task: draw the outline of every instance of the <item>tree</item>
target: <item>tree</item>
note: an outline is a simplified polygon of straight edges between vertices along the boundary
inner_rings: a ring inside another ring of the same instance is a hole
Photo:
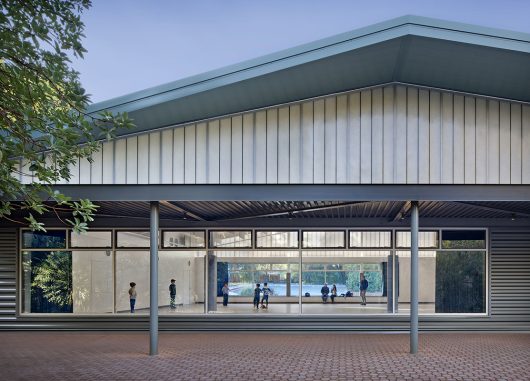
[[[33,216],[53,211],[58,218],[77,232],[86,230],[98,207],[88,200],[74,201],[64,195],[53,190],[53,185],[62,179],[70,179],[70,166],[79,158],[88,158],[100,148],[99,140],[114,138],[117,128],[131,128],[132,122],[126,114],[113,114],[107,111],[92,116],[85,112],[89,103],[89,97],[81,85],[78,72],[72,69],[70,57],[82,58],[86,51],[82,44],[84,26],[80,15],[91,6],[90,0],[0,0],[0,217],[28,225],[34,230],[45,230],[44,225]],[[33,176],[33,184],[29,186],[22,184],[20,176]],[[71,214],[70,218],[61,219],[58,212]],[[12,216],[16,209],[22,217]]]

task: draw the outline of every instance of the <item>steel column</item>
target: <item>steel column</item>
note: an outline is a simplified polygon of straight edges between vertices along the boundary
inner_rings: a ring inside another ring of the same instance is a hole
[[[158,355],[158,241],[159,219],[159,201],[152,201],[150,204],[150,345],[149,356]]]
[[[418,242],[419,226],[419,209],[417,201],[413,201],[411,209],[411,264],[410,307],[410,353],[413,354],[417,353],[418,349],[418,282],[419,276],[418,272],[419,250]]]

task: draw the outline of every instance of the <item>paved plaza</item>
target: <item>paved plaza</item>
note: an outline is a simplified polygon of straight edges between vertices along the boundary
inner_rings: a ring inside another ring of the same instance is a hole
[[[0,380],[255,380],[511,380],[530,380],[530,334],[510,334],[425,333],[420,335],[420,353],[414,356],[408,353],[409,336],[405,334],[291,333],[160,333],[160,355],[155,357],[148,357],[148,332],[1,332],[0,337]]]

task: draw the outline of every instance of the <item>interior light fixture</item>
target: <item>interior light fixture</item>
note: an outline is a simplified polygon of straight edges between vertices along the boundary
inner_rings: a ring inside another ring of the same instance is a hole
[[[511,218],[512,221],[515,221],[516,217],[516,214],[514,213],[512,213]]]

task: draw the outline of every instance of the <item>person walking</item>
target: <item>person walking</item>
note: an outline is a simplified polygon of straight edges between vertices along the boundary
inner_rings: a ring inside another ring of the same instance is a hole
[[[366,305],[366,292],[369,284],[366,278],[365,277],[363,272],[361,272],[360,275],[360,291],[361,301],[361,305]]]
[[[228,284],[229,283],[225,282],[222,288],[223,302],[223,306],[225,306],[225,308],[228,304],[228,300],[229,294],[230,288],[229,290]]]
[[[130,312],[133,313],[135,312],[135,304],[137,296],[136,288],[136,283],[134,282],[130,282],[130,288],[128,292],[129,296],[130,304]]]
[[[176,308],[176,300],[175,302],[176,296],[176,283],[175,285],[176,280],[175,279],[171,279],[169,287],[170,301],[170,308],[171,310],[175,310]]]

